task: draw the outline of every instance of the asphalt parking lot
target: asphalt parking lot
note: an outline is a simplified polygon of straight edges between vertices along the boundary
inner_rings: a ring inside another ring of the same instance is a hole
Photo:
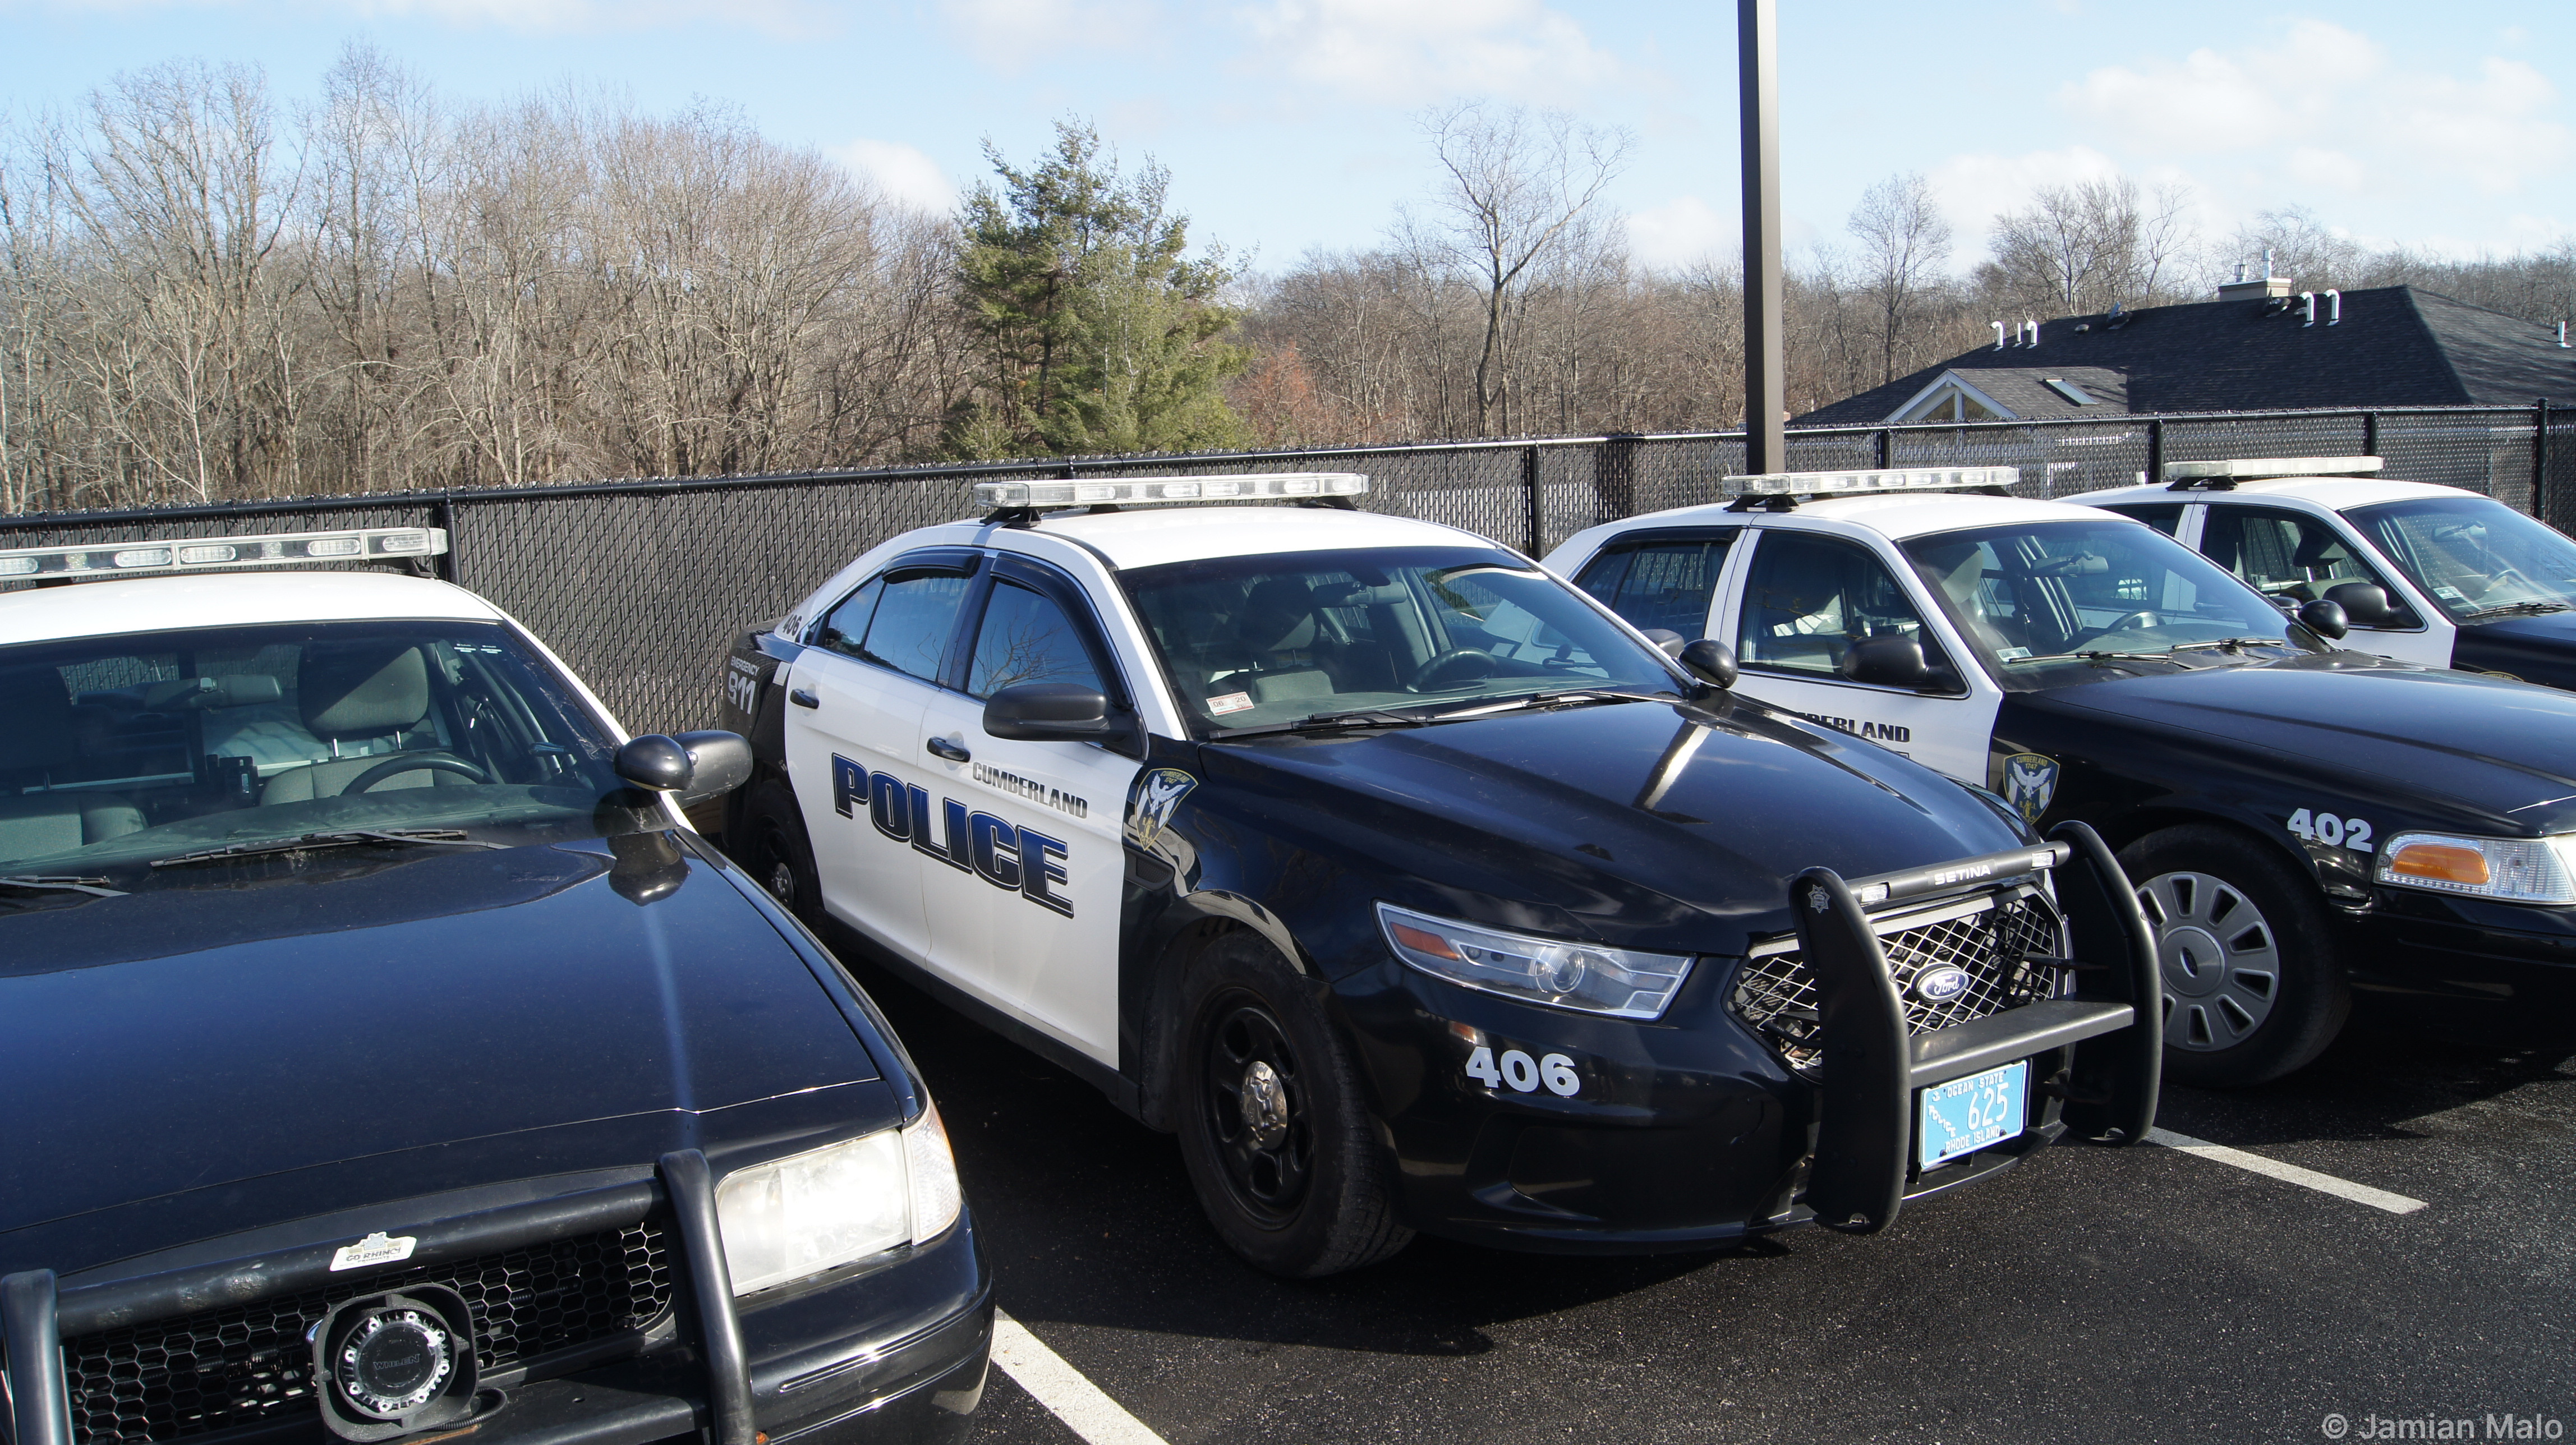
[[[2395,1421],[2501,1417],[2576,1422],[2576,1045],[2504,1050],[2354,1031],[2302,1075],[2246,1094],[2167,1089],[2159,1127],[2404,1199],[2383,1208],[2168,1147],[2062,1144],[1985,1186],[1909,1207],[1892,1232],[1872,1239],[1806,1230],[1724,1254],[1607,1260],[1518,1256],[1422,1238],[1389,1265],[1316,1283],[1280,1282],[1236,1261],[1202,1221],[1173,1141],[1129,1121],[1086,1085],[862,964],[860,976],[890,1015],[940,1098],[1008,1314],[1133,1418],[1071,1428],[1000,1367],[993,1372],[979,1438],[995,1442],[1164,1441],[2285,1441],[2326,1439],[2332,1414],[2358,1439]]]

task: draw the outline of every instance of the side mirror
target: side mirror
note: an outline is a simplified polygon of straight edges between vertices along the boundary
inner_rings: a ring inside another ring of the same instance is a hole
[[[2297,621],[2319,636],[2329,641],[2339,641],[2347,635],[2350,625],[2345,609],[2331,598],[2320,598],[2301,605],[2295,614]]]
[[[678,802],[685,807],[730,791],[749,780],[754,768],[754,755],[750,742],[739,734],[718,730],[683,732],[673,739],[685,750],[692,765],[691,776],[679,791]]]
[[[694,767],[687,749],[670,736],[644,735],[632,739],[615,753],[613,768],[620,779],[636,787],[652,792],[672,792],[686,787],[690,783]]]
[[[1738,679],[1739,669],[1737,658],[1725,644],[1711,639],[1701,639],[1679,649],[1678,659],[1688,672],[1720,689],[1730,689]]]
[[[1904,688],[1920,688],[1928,680],[1929,672],[1920,643],[1911,637],[1888,633],[1854,642],[1847,652],[1840,668],[1843,676],[1858,683]]]
[[[1643,636],[1668,656],[1678,659],[1684,647],[1685,639],[1677,632],[1667,629],[1658,628],[1645,630]]]
[[[2325,589],[2323,600],[2342,607],[2349,626],[2375,628],[2396,626],[2399,619],[2384,587],[2365,581],[2349,581]]]
[[[1107,698],[1098,690],[1073,683],[1024,683],[1000,690],[987,701],[982,720],[984,731],[992,737],[1008,740],[1051,741],[1097,741],[1110,739],[1121,730],[1109,717]]]

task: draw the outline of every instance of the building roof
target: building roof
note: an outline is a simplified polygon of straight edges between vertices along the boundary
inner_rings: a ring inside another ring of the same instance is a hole
[[[1879,425],[1951,377],[2022,419],[2069,419],[2112,412],[2151,413],[2386,406],[2529,405],[2538,397],[2576,403],[2576,351],[2559,347],[2554,329],[2409,286],[2342,292],[2340,323],[2330,324],[2327,299],[2319,294],[2313,327],[2294,296],[2286,307],[2262,298],[2202,302],[2056,319],[2041,324],[2039,346],[1982,347],[1794,419],[1797,427]],[[2099,403],[2082,407],[2045,385],[2049,377],[2073,381]]]

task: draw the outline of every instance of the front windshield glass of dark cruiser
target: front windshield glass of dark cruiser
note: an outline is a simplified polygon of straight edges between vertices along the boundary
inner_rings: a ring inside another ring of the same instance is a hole
[[[2554,610],[2551,604],[2576,605],[2576,540],[2491,498],[2467,494],[2454,498],[2426,498],[2354,508],[2346,514],[2407,576],[2453,618],[2463,620],[2507,610]]]
[[[1570,589],[1508,552],[1433,547],[1240,556],[1162,565],[1121,574],[1179,696],[1202,736],[1360,709],[1429,714],[1486,701],[1598,686],[1678,694],[1681,684],[1660,658]]]
[[[458,829],[471,838],[509,844],[599,836],[598,803],[616,789],[610,736],[549,666],[500,625],[459,621],[381,621],[173,631],[0,647],[0,876],[143,876],[151,860],[212,848],[345,830]],[[156,884],[226,882],[223,867],[159,869]]]
[[[2205,645],[2242,640],[2265,648],[2251,656],[2278,656],[2278,650],[2323,650],[2313,637],[2255,590],[2183,545],[2144,524],[2106,513],[2101,520],[2056,520],[1937,534],[1907,541],[1902,548],[1998,681],[2010,690],[2056,687],[2106,676],[2100,662],[2168,659],[2202,665],[2242,656]]]

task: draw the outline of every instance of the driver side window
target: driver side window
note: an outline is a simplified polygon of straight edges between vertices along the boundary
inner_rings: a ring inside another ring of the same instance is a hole
[[[1926,662],[1936,669],[1947,667],[1946,659],[1924,627],[1919,611],[1886,566],[1869,551],[1836,539],[1783,530],[1766,532],[1760,539],[1744,595],[1736,651],[1744,667],[1839,679],[1850,645],[1869,637],[1893,635],[1912,637],[1922,646]]]
[[[2294,605],[2322,597],[2327,589],[2340,583],[2358,581],[2380,586],[2399,615],[2397,627],[2419,626],[2400,598],[2375,571],[2355,555],[2345,541],[2327,522],[2289,510],[2255,506],[2211,505],[2205,525],[2202,552],[2267,595]]]

